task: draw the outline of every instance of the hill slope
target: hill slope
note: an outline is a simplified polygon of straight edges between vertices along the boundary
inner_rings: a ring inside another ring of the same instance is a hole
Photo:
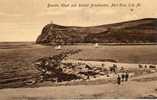
[[[87,27],[82,27],[68,26],[64,26],[53,24],[47,24],[43,29],[41,35],[37,38],[36,43],[43,44],[54,44],[58,43],[58,44],[77,43],[152,43],[157,42],[157,19],[153,18],[146,18],[144,19],[137,20],[131,21],[118,23],[112,24],[103,25]]]

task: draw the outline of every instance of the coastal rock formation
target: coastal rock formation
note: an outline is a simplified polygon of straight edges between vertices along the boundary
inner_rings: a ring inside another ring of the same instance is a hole
[[[103,25],[86,27],[67,26],[63,26],[54,24],[47,24],[43,29],[41,33],[38,37],[36,41],[37,44],[45,44],[49,45],[56,44],[64,44],[83,43],[156,43],[157,41],[157,19],[153,18],[146,18],[144,19],[137,20],[131,21],[118,23],[112,24]]]

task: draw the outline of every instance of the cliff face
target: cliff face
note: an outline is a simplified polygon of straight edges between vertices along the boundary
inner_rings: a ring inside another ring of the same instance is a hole
[[[153,18],[149,18],[145,19],[137,20],[125,22],[113,24],[104,25],[88,27],[84,27],[66,26],[62,26],[54,24],[49,24],[44,27],[40,36],[37,38],[36,43],[43,44],[59,44],[86,43],[152,43],[157,42],[157,19]]]

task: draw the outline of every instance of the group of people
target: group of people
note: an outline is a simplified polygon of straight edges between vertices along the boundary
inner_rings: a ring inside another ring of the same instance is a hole
[[[126,73],[122,73],[121,75],[118,74],[117,80],[117,84],[119,84],[120,86],[121,82],[125,82],[128,81],[129,76],[128,72],[124,72]]]

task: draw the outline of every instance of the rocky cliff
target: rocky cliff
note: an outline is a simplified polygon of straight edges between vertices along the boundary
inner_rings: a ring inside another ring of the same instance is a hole
[[[67,26],[63,26],[54,24],[47,24],[43,29],[41,33],[38,38],[37,37],[36,43],[41,44],[63,44],[82,43],[156,43],[157,41],[157,19],[153,18],[146,18],[144,19],[137,20],[131,21],[118,23],[112,24],[103,25],[86,27]]]

